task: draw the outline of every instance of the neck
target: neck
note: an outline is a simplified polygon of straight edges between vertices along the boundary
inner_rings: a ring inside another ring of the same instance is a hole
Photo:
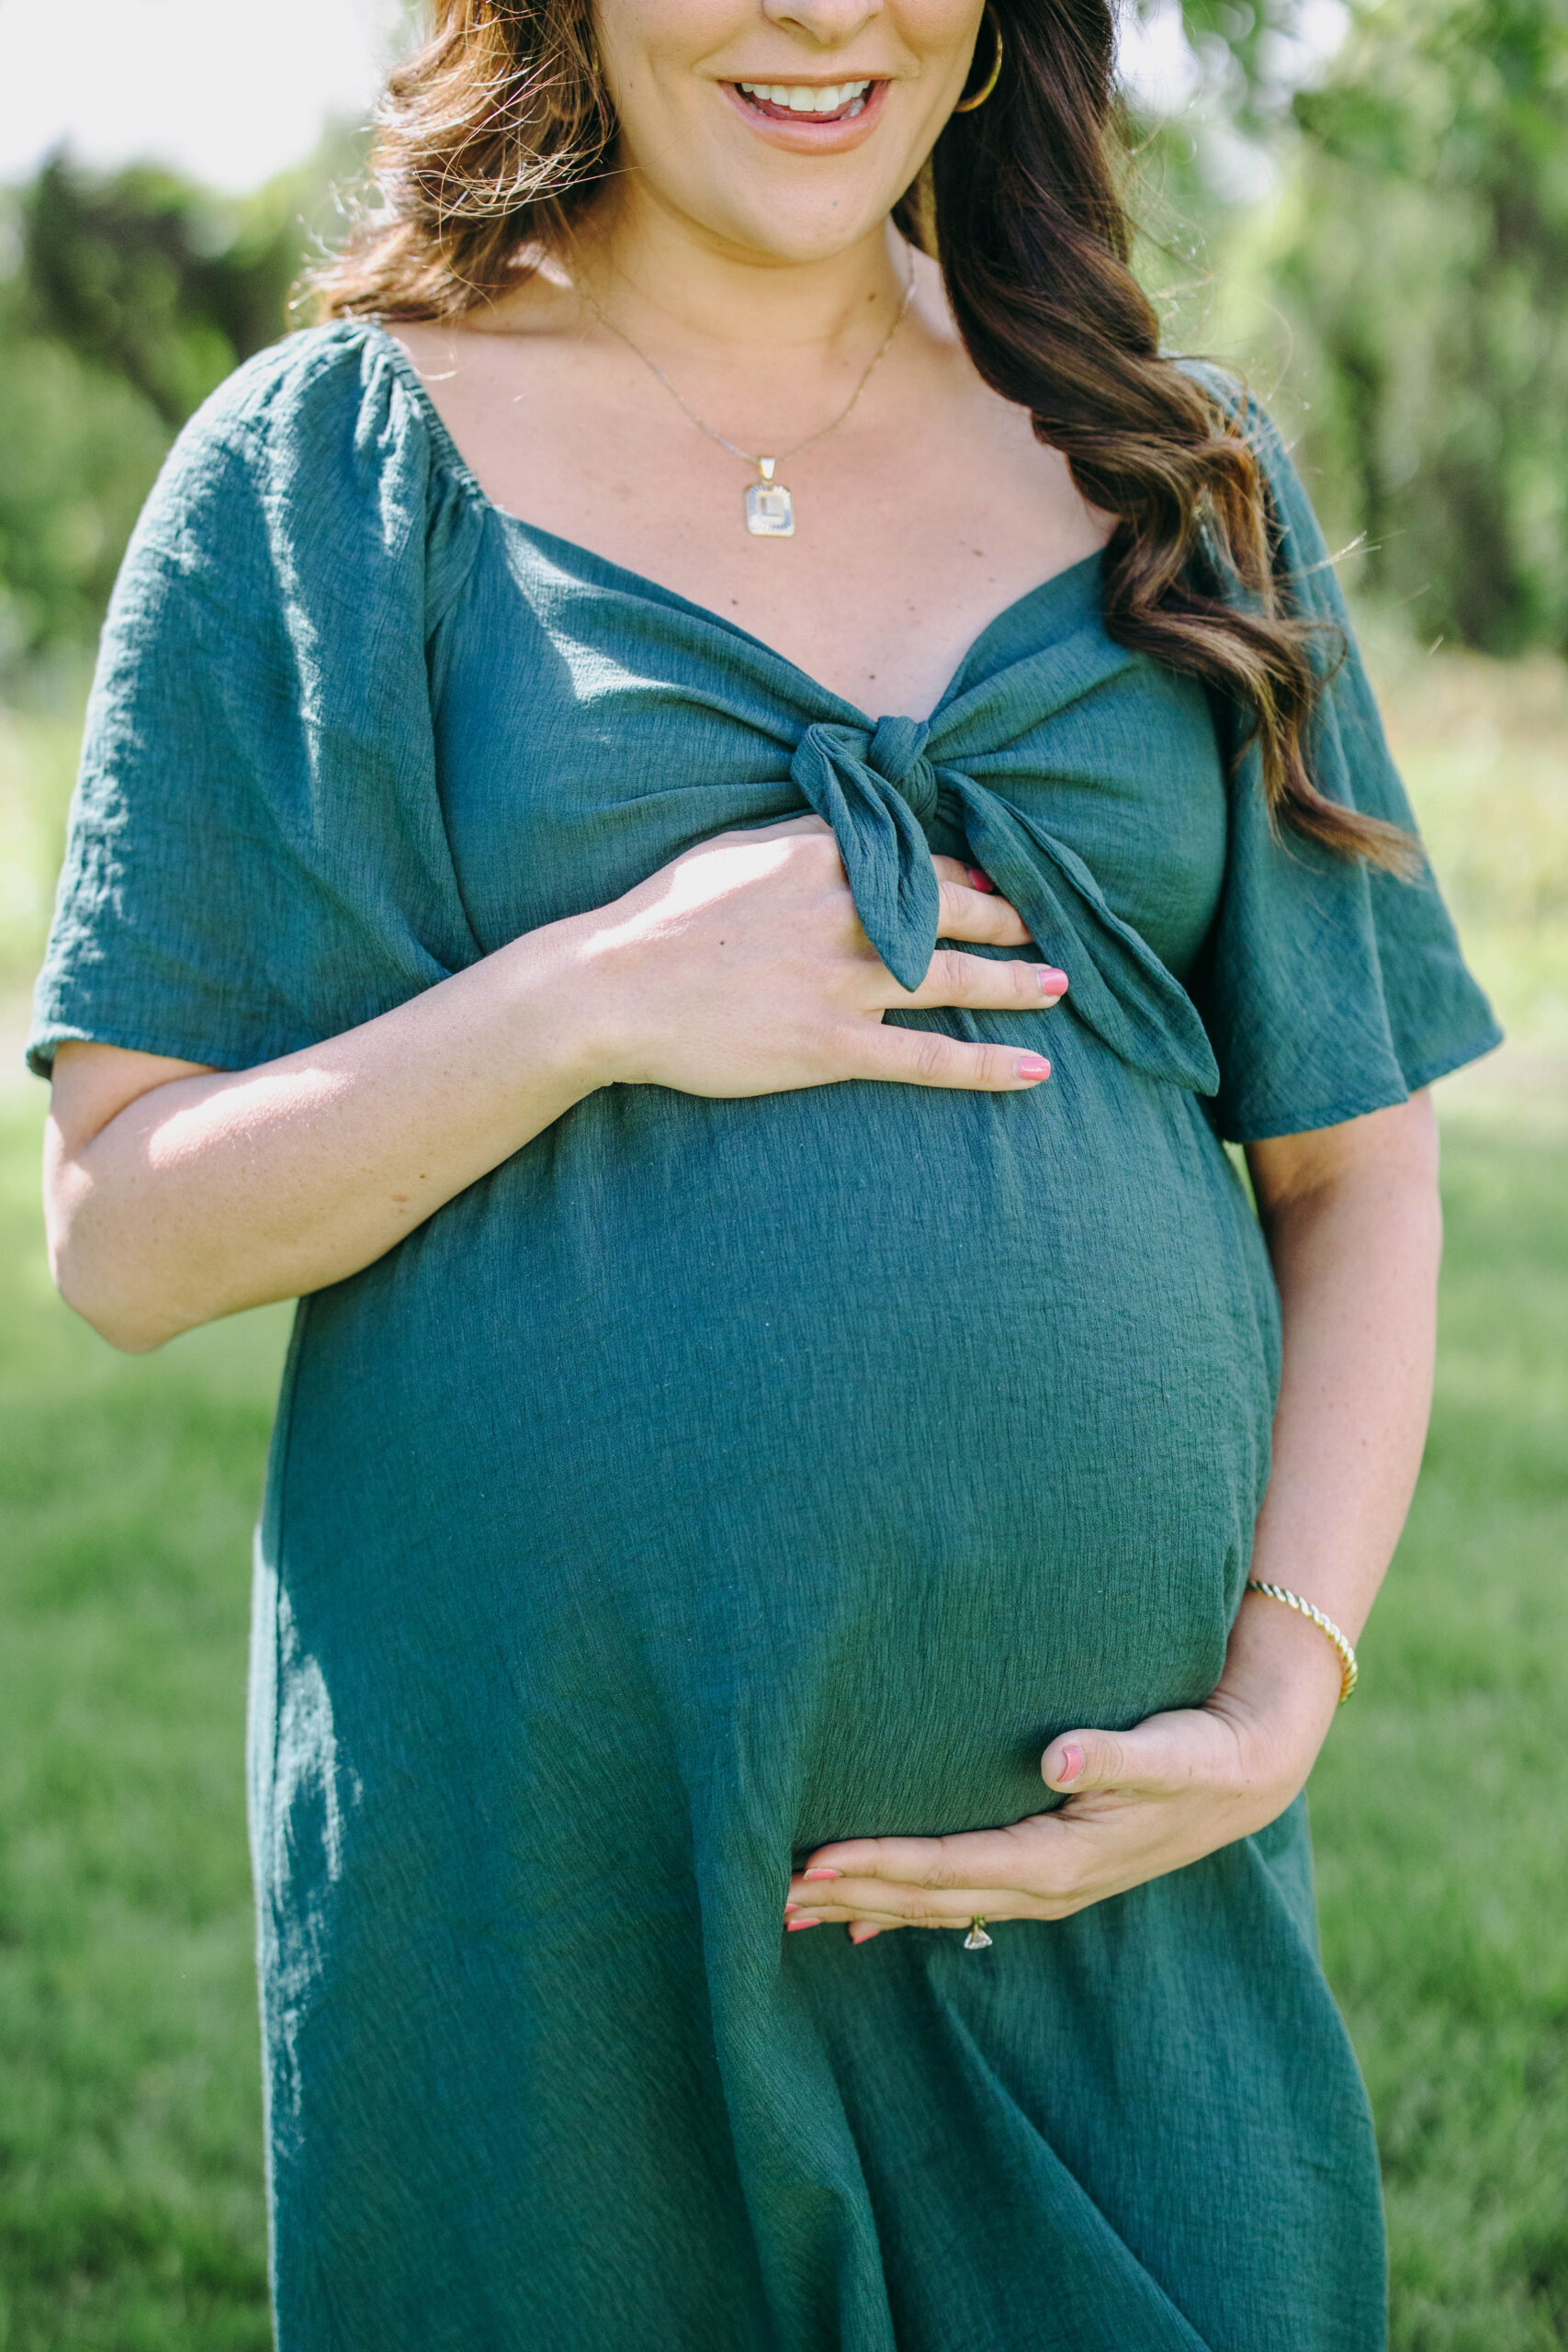
[[[860,364],[886,330],[903,300],[911,260],[888,221],[881,221],[849,248],[807,260],[782,260],[730,248],[649,197],[634,181],[622,184],[613,207],[601,208],[580,232],[566,264],[617,327],[665,363],[689,362],[731,373],[807,379]]]

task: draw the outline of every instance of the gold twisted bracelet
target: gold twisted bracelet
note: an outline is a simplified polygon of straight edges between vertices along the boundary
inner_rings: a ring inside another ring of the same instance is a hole
[[[1322,1631],[1332,1644],[1339,1657],[1342,1676],[1339,1705],[1345,1703],[1356,1690],[1359,1678],[1359,1667],[1354,1648],[1340,1629],[1324,1613],[1302,1597],[1277,1585],[1249,1577],[1246,1589],[1261,1593],[1284,1604],[1304,1616]]]

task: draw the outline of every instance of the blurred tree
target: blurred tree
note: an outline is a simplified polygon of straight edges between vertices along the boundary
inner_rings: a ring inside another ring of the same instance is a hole
[[[305,257],[334,179],[355,163],[346,141],[334,135],[310,162],[242,200],[222,199],[164,169],[139,164],[107,175],[86,173],[61,153],[50,159],[0,221],[0,668],[49,648],[89,643],[96,631],[128,534],[175,432],[201,400],[243,359],[286,331],[289,288]]]
[[[58,153],[46,162],[22,200],[21,212],[23,274],[37,327],[90,362],[132,384],[174,429],[240,360],[275,338],[282,328],[289,288],[301,259],[301,228],[296,213],[265,198],[229,205],[164,169],[136,164],[107,177],[86,175]]]
[[[1205,94],[1191,110],[1197,131],[1174,171],[1183,201],[1200,216],[1222,279],[1234,265],[1291,330],[1286,404],[1300,409],[1302,451],[1336,537],[1364,539],[1359,584],[1408,607],[1420,628],[1505,654],[1536,643],[1568,650],[1568,0],[1356,0],[1340,15],[1345,37],[1325,59],[1324,0],[1185,0],[1183,16]],[[1274,157],[1278,192],[1259,221],[1226,188],[1225,141],[1242,136]]]
[[[1412,603],[1427,626],[1500,653],[1541,641],[1568,650],[1568,8],[1562,0],[1388,0],[1359,16],[1325,84],[1298,96],[1292,109],[1303,141],[1294,229],[1277,259],[1279,288],[1321,388],[1312,434],[1331,470],[1352,485],[1358,526],[1367,532],[1369,584]]]
[[[0,673],[45,649],[85,645],[96,630],[129,532],[162,460],[170,435],[162,417],[127,380],[89,366],[61,342],[28,333],[14,283],[0,287]]]

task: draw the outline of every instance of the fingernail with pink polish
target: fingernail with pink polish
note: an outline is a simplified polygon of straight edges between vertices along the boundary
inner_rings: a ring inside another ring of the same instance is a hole
[[[965,868],[971,886],[980,892],[994,893],[996,886],[983,870],[973,865]]]
[[[1020,1080],[1041,1080],[1049,1077],[1052,1066],[1049,1060],[1036,1055],[1025,1054],[1018,1057],[1015,1066],[1015,1074]]]
[[[816,1866],[806,1871],[803,1874],[804,1881],[825,1880],[837,1880],[841,1874],[839,1871],[829,1866]]]
[[[853,1944],[859,1945],[873,1939],[883,1931],[874,1927],[864,1927],[852,1926],[849,1930],[850,1939]]]
[[[1057,1781],[1067,1781],[1077,1778],[1084,1768],[1085,1759],[1083,1750],[1075,1745],[1069,1745],[1063,1750],[1063,1760],[1059,1769],[1053,1776]]]
[[[1043,993],[1055,996],[1064,993],[1069,985],[1067,976],[1058,968],[1043,966],[1039,968],[1039,984]]]
[[[807,1929],[823,1923],[820,1919],[815,1917],[806,1918],[798,1917],[785,1920],[785,1933],[792,1933]]]

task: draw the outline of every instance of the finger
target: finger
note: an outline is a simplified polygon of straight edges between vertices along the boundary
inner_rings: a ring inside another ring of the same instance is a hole
[[[939,885],[939,936],[1010,946],[1028,944],[1031,935],[1013,905],[986,878],[983,889],[972,878],[980,869],[964,867],[950,859],[933,859]]]
[[[1079,1792],[1101,1782],[1085,1777],[1089,1770],[1090,1751],[1096,1753],[1100,1770],[1105,1770],[1114,1742],[1099,1743],[1096,1734],[1085,1732],[1067,1735],[1053,1742],[1042,1757],[1042,1776],[1048,1785],[1060,1792]]]
[[[1068,986],[1066,975],[1056,967],[1040,963],[990,958],[938,946],[919,989],[903,991],[889,978],[888,1009],[919,1009],[953,1006],[997,1010],[1048,1010],[1058,1002]]]
[[[845,1074],[873,1080],[963,1091],[1020,1091],[1039,1084],[1050,1077],[1051,1062],[1039,1055],[999,1045],[974,1043],[934,1033],[867,1023],[858,1028],[847,1055]]]
[[[819,1850],[791,1881],[786,1916],[791,1919],[850,1922],[868,1918],[877,1925],[966,1926],[975,1916],[1057,1917],[1078,1905],[1094,1874],[1101,1834],[1071,1810],[1037,1815],[997,1830],[958,1833],[941,1838],[861,1839]]]
[[[840,1898],[815,1901],[806,1915],[791,1914],[792,1922],[844,1924],[852,1928],[867,1923],[883,1931],[908,1927],[967,1929],[975,1917],[1044,1917],[1066,1897],[1054,1887],[1043,1890],[978,1886],[941,1891],[856,1881],[848,1882]]]
[[[978,865],[939,855],[933,855],[931,863],[939,879],[953,880],[984,893],[997,893],[998,886],[987,873]]]
[[[1233,1767],[1234,1742],[1226,1727],[1204,1709],[1168,1711],[1120,1734],[1089,1728],[1064,1734],[1051,1743],[1042,1758],[1042,1776],[1049,1786],[1069,1796],[1112,1791],[1127,1793],[1166,1793],[1223,1779]]]
[[[857,1943],[867,1940],[879,1934],[890,1932],[905,1922],[886,1918],[878,1922],[849,1915],[839,1905],[830,1914],[817,1906],[804,1912],[793,1904],[787,1905],[784,1923],[785,1932],[791,1934],[832,1922],[845,1925],[852,1942]]]
[[[1036,1866],[1043,1840],[1056,1840],[1063,1835],[1062,1818],[1055,1814],[1034,1815],[998,1829],[961,1832],[936,1838],[891,1837],[844,1841],[815,1851],[790,1882],[789,1902],[814,1910],[826,1900],[842,1905],[844,1883],[851,1881],[863,1887],[883,1883],[930,1890],[1021,1884]]]

